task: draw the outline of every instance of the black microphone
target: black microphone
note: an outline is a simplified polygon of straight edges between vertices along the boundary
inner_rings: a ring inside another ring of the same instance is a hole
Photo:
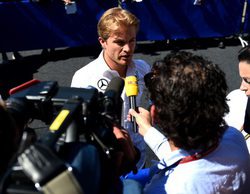
[[[122,103],[121,94],[123,90],[124,86],[124,81],[122,78],[118,77],[113,77],[115,78],[112,78],[108,85],[104,93],[104,98],[103,102],[104,112],[109,113],[114,113],[118,116],[119,120],[121,117]]]
[[[137,110],[136,101],[136,97],[138,94],[138,85],[136,76],[128,76],[127,78],[126,76],[125,83],[125,90],[127,97],[128,95],[129,101],[129,105],[131,109]],[[134,117],[133,118],[132,116],[131,121],[133,124],[133,130],[136,134],[138,132],[138,128]]]

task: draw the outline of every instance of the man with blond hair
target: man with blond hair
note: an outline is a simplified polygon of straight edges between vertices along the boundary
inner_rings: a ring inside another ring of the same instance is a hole
[[[71,87],[76,87],[83,88],[91,86],[97,88],[100,92],[104,92],[113,77],[118,77],[125,78],[128,76],[136,76],[138,81],[139,93],[136,99],[137,106],[142,104],[142,96],[145,85],[144,82],[144,75],[150,71],[150,66],[145,61],[137,59],[138,60],[133,59],[133,55],[136,47],[136,36],[139,29],[139,21],[137,17],[128,11],[117,6],[106,11],[101,17],[97,25],[98,35],[98,39],[101,46],[102,50],[98,58],[88,64],[77,71],[75,73],[72,80]],[[127,120],[127,116],[129,107],[129,100],[124,91],[123,91],[121,96],[123,100],[123,106],[121,124],[129,133],[135,146],[141,151],[141,158],[137,165],[140,168],[144,166],[145,162],[145,143],[142,136],[138,133],[133,132],[132,123]]]

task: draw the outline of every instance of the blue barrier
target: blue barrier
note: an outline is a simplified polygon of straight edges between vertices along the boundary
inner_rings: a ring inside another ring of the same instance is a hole
[[[0,3],[0,51],[8,51],[29,50],[47,48],[70,47],[85,46],[97,44],[97,35],[96,24],[101,14],[106,10],[111,7],[117,6],[117,0],[109,0],[108,2],[101,0],[89,1],[81,0],[77,1],[77,10],[76,14],[67,14],[62,0],[57,0],[52,1],[48,0],[42,0],[41,3],[28,1],[16,2],[4,2]]]
[[[201,5],[194,5],[194,0],[170,0],[166,1],[162,0],[146,0],[140,3],[127,3],[126,8],[128,9],[140,18],[142,28],[139,34],[139,40],[155,40],[176,39],[199,38],[222,37],[238,34],[240,32],[242,9],[245,0],[216,0],[202,1]]]
[[[244,21],[244,25],[242,27],[242,33],[246,33],[249,34],[250,32],[250,15],[249,17],[250,11],[250,0],[246,0],[247,4],[246,7],[246,11],[244,15],[243,14],[244,18],[243,17]]]
[[[0,51],[5,52],[23,50],[29,50],[47,48],[86,46],[98,44],[96,28],[97,22],[101,14],[107,9],[118,5],[117,0],[111,0],[107,1],[99,0],[90,1],[80,0],[76,0],[77,8],[76,14],[67,14],[65,10],[62,0],[45,0],[40,2],[32,2],[25,0],[20,2],[14,1],[0,3]],[[139,3],[127,1],[122,6],[138,16],[141,21],[141,27],[138,36],[138,40],[156,40],[198,38],[221,37],[236,35],[243,32],[247,34],[250,30],[249,22],[244,26],[241,25],[242,12],[245,0],[213,0],[205,1],[200,5],[194,5],[194,0],[145,0]],[[247,9],[246,21],[248,21],[249,8]]]

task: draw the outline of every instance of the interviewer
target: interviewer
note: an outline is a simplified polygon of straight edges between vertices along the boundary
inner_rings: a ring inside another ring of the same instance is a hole
[[[176,193],[180,193],[191,194],[195,193],[204,194],[227,193],[249,193],[250,185],[250,161],[246,143],[242,134],[236,129],[226,125],[223,117],[228,111],[228,106],[226,101],[227,87],[224,74],[217,65],[201,57],[188,52],[181,51],[176,53],[172,53],[168,55],[161,61],[156,62],[153,66],[152,73],[146,76],[148,90],[153,104],[150,111],[140,108],[138,113],[131,109],[129,113],[136,118],[139,128],[139,132],[143,135],[146,142],[153,150],[161,161],[148,173],[152,177],[145,177],[146,181],[143,192],[147,194]],[[152,126],[152,121],[162,130],[162,134]]]

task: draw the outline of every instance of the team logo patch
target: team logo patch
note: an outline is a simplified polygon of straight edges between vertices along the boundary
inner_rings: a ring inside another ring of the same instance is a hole
[[[104,89],[105,91],[108,85],[108,81],[107,80],[102,78],[103,79],[100,79],[97,83],[98,88],[104,91]]]

